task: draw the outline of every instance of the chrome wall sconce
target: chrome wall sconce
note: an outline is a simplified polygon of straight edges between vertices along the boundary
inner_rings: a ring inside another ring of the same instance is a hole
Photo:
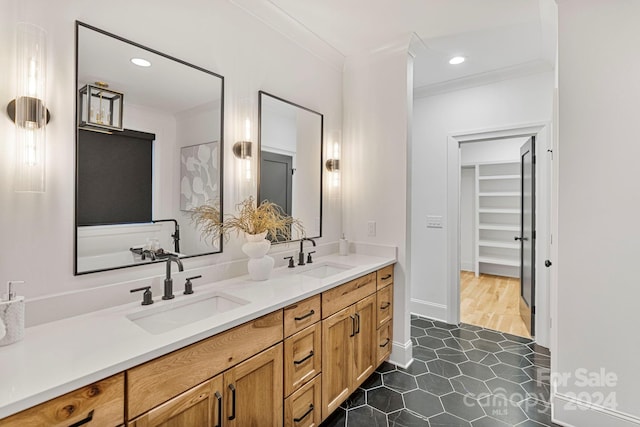
[[[325,164],[327,171],[332,172],[338,172],[340,169],[340,160],[338,159],[328,159]]]
[[[46,125],[50,119],[50,114],[46,107],[46,33],[42,28],[26,23],[19,23],[17,27],[16,84],[16,98],[7,105],[7,113],[16,126],[16,156],[14,190],[18,192],[45,192],[45,159]]]
[[[238,141],[233,145],[232,150],[234,155],[237,159],[244,160],[252,157],[252,141]]]
[[[123,93],[108,89],[109,85],[105,82],[95,82],[95,84],[87,84],[79,90],[80,102],[80,127],[91,127],[122,131],[123,129]]]
[[[330,186],[336,189],[340,187],[340,157],[341,152],[340,135],[340,131],[334,131],[330,133],[327,147],[325,167],[329,173],[329,182]]]

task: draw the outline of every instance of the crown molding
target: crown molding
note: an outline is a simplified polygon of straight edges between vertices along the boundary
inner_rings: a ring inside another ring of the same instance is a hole
[[[228,0],[233,4],[277,32],[281,34],[294,43],[318,58],[328,63],[334,68],[339,71],[343,70],[345,56],[327,42],[301,23],[288,14],[269,0]]]
[[[414,98],[421,98],[460,90],[485,85],[502,81],[550,71],[554,69],[547,61],[541,60],[532,61],[486,72],[472,75],[460,78],[414,88]]]

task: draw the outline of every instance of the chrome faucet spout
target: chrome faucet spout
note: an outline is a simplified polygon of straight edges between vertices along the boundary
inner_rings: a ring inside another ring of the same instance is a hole
[[[166,268],[166,276],[164,282],[164,294],[162,298],[164,300],[174,299],[173,288],[173,280],[171,276],[171,270],[172,262],[174,262],[178,265],[178,269],[180,272],[184,270],[183,264],[177,255],[170,255],[167,257]]]

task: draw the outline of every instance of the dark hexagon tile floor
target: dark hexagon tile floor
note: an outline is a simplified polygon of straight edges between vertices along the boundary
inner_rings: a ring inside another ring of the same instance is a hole
[[[414,362],[407,368],[400,368],[385,361],[320,427],[372,427],[376,426],[399,427],[500,427],[557,426],[550,421],[549,392],[549,376],[550,355],[547,349],[527,339],[466,324],[452,325],[412,315],[411,322]]]

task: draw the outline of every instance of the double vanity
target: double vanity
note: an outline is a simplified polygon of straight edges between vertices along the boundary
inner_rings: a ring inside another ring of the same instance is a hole
[[[256,425],[291,426],[316,426],[339,406],[390,354],[392,345],[393,271],[395,257],[357,254],[346,256],[328,255],[302,267],[275,269],[271,279],[261,282],[249,281],[245,276],[196,287],[192,296],[176,292],[176,299],[164,301],[157,296],[153,305],[128,304],[29,328],[24,341],[0,349],[0,378],[0,425],[31,426],[41,425],[152,426],[167,425],[238,426]]]

